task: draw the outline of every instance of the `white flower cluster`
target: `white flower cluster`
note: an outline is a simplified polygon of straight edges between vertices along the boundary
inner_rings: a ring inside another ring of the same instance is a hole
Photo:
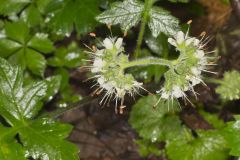
[[[124,49],[122,46],[123,39],[121,38],[115,39],[117,38],[106,38],[103,42],[102,46],[103,44],[104,49],[98,50],[97,48],[96,52],[92,54],[93,56],[93,63],[91,67],[91,72],[95,74],[94,78],[96,78],[98,83],[94,84],[99,86],[99,88],[94,92],[100,93],[105,90],[105,94],[103,98],[100,103],[105,102],[109,100],[113,97],[115,98],[116,102],[116,104],[118,100],[122,100],[120,105],[123,105],[124,96],[127,94],[134,96],[135,93],[138,93],[138,89],[142,88],[142,83],[137,82],[133,77],[133,76],[129,74],[125,74],[121,67],[124,64],[128,63],[128,56],[123,54]]]
[[[186,35],[181,31],[179,31],[174,38],[169,38],[168,41],[171,45],[175,46],[176,48],[180,53],[180,55],[176,61],[176,65],[167,72],[165,74],[165,84],[163,88],[159,91],[156,93],[160,93],[162,99],[185,98],[187,98],[185,92],[186,91],[190,90],[191,91],[196,95],[196,93],[193,88],[197,84],[201,83],[205,84],[201,78],[201,74],[203,71],[208,72],[210,72],[206,70],[206,68],[209,64],[207,58],[203,49],[205,44],[203,44],[203,41],[193,37],[189,37],[187,33]]]

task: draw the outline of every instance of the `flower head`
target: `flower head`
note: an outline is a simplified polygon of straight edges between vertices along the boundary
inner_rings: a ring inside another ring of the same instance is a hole
[[[187,33],[186,35],[181,31],[179,32],[173,37],[175,38],[169,38],[168,41],[171,44],[176,47],[176,48],[180,53],[179,57],[174,61],[174,65],[164,74],[165,78],[165,80],[164,87],[157,93],[160,93],[162,99],[185,98],[187,98],[185,92],[186,91],[190,90],[191,91],[196,95],[196,93],[193,88],[197,84],[201,83],[205,84],[202,79],[202,72],[210,72],[206,70],[209,65],[209,61],[203,48],[205,44],[203,44],[202,39],[200,40],[196,38],[192,37],[189,37]]]
[[[115,98],[116,102],[116,104],[119,99],[121,100],[121,105],[123,105],[124,96],[127,94],[134,96],[135,93],[138,93],[138,89],[142,88],[142,83],[137,82],[131,74],[126,74],[124,73],[124,69],[122,69],[122,65],[123,65],[129,62],[128,57],[127,55],[123,54],[124,53],[124,49],[122,45],[123,39],[121,38],[115,39],[117,38],[106,38],[103,42],[102,46],[103,44],[104,49],[99,50],[98,48],[94,54],[93,55],[93,62],[91,68],[91,72],[95,74],[94,78],[96,78],[96,84],[99,88],[95,91],[99,93],[101,92],[105,92],[105,94],[100,103],[104,103],[111,99],[111,98]]]

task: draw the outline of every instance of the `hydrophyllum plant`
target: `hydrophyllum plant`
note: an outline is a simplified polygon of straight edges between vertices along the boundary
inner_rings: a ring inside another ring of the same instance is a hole
[[[200,40],[196,38],[188,36],[188,31],[185,35],[181,30],[172,38],[168,38],[168,42],[175,47],[178,52],[180,53],[178,58],[174,60],[168,60],[160,58],[148,57],[131,61],[129,61],[128,56],[124,54],[124,49],[122,45],[123,38],[106,38],[102,44],[105,49],[97,49],[91,53],[93,60],[92,66],[90,66],[91,72],[96,75],[92,78],[96,78],[96,85],[98,85],[98,89],[94,92],[98,93],[105,92],[105,94],[100,103],[104,102],[109,101],[113,96],[116,102],[116,106],[119,99],[121,100],[121,106],[123,106],[124,96],[129,93],[132,97],[133,95],[139,92],[139,89],[143,89],[142,83],[136,81],[132,75],[124,72],[127,68],[139,66],[158,65],[163,65],[169,67],[168,71],[164,74],[165,80],[163,87],[159,91],[155,91],[161,96],[158,102],[162,99],[169,100],[173,101],[173,99],[181,98],[188,99],[185,93],[187,91],[192,91],[196,95],[193,87],[198,84],[201,83],[205,84],[202,79],[202,72],[211,72],[207,70],[209,65],[213,65],[210,61],[211,57],[207,57],[203,47],[205,46],[204,35]]]

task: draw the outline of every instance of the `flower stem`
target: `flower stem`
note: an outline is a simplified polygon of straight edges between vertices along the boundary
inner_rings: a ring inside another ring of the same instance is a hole
[[[142,43],[144,34],[147,21],[149,14],[149,12],[153,4],[154,0],[145,0],[144,10],[142,19],[140,29],[139,36],[138,34],[137,46],[135,50],[134,56],[136,57],[134,58],[137,58],[139,53],[140,53]]]
[[[171,61],[164,59],[151,57],[147,57],[149,58],[140,59],[128,62],[129,63],[124,64],[121,66],[123,71],[124,69],[136,66],[142,66],[155,65],[159,65],[171,67],[172,65],[172,61]]]

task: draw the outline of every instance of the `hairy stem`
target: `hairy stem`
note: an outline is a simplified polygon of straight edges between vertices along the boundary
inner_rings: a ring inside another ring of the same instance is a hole
[[[153,4],[154,0],[145,0],[145,3],[143,15],[141,23],[139,35],[138,34],[137,46],[134,54],[135,56],[135,58],[137,58],[139,53],[140,53],[142,43],[144,34],[147,21],[149,14],[149,12]]]
[[[148,58],[140,59],[128,62],[129,63],[124,64],[121,66],[123,71],[124,69],[136,66],[142,66],[155,65],[159,65],[171,67],[172,65],[172,61],[170,61],[165,59],[150,57]]]

